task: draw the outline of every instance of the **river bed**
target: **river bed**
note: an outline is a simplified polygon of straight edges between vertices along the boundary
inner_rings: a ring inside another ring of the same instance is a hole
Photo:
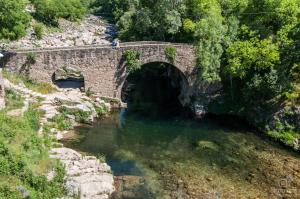
[[[200,121],[181,118],[155,118],[147,118],[136,115],[127,114],[122,110],[121,113],[117,113],[99,120],[92,126],[76,128],[74,136],[66,137],[63,142],[65,146],[70,147],[83,153],[95,155],[104,160],[111,166],[115,179],[115,184],[117,191],[113,194],[112,199],[170,199],[186,199],[193,198],[197,199],[220,198],[240,199],[245,198],[261,199],[284,198],[300,198],[300,155],[283,148],[277,144],[262,138],[254,133],[250,128],[243,125],[237,120],[230,125],[221,118],[206,118]]]

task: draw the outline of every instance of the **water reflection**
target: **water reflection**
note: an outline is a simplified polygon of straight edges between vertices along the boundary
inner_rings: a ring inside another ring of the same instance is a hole
[[[260,138],[243,128],[232,128],[217,122],[220,120],[207,119],[201,122],[177,119],[151,119],[133,115],[129,115],[121,111],[120,115],[115,115],[109,118],[105,118],[99,121],[91,128],[79,128],[79,138],[66,141],[67,145],[84,152],[95,154],[104,154],[116,177],[116,184],[118,191],[114,198],[202,198],[218,195],[222,198],[278,198],[272,189],[278,190],[278,181],[288,175],[294,175],[293,188],[300,188],[299,178],[294,172],[300,164],[298,155],[287,152],[276,145]]]

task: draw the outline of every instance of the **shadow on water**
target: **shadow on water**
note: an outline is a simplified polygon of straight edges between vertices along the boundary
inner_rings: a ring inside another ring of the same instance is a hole
[[[250,197],[271,198],[276,198],[272,190],[277,190],[278,181],[293,173],[293,169],[299,169],[299,156],[281,149],[274,144],[261,139],[241,126],[237,128],[229,126],[211,117],[198,122],[185,119],[147,118],[134,114],[123,113],[122,117],[118,114],[103,119],[95,123],[92,128],[84,128],[78,129],[80,135],[78,139],[65,141],[66,145],[81,151],[96,155],[101,154],[105,155],[108,163],[111,167],[116,178],[116,185],[118,190],[113,198],[176,198],[180,196],[184,198],[207,198],[205,194],[210,194],[210,190],[218,190],[224,198],[232,197],[245,198],[245,194]],[[292,188],[300,188],[299,178],[293,178]]]
[[[216,198],[265,198],[269,199],[287,197],[283,194],[291,194],[288,196],[296,196],[294,191],[300,190],[300,160],[299,155],[282,149],[276,144],[261,138],[254,134],[252,128],[239,120],[226,117],[207,117],[199,121],[195,121],[181,115],[184,110],[179,99],[182,77],[172,78],[166,75],[171,66],[149,65],[127,79],[122,94],[129,104],[129,109],[117,112],[96,122],[92,127],[81,127],[76,130],[76,137],[63,141],[66,146],[89,154],[105,156],[107,162],[111,167],[115,177],[116,191],[112,197],[114,199],[150,199],[155,198],[159,199],[178,198],[186,199],[193,198],[199,199]],[[282,180],[286,180],[285,187],[281,184]],[[289,192],[278,192],[283,188]]]

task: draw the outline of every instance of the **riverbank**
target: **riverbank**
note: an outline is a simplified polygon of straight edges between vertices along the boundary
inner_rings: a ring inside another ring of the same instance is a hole
[[[43,113],[38,122],[39,129],[36,132],[39,137],[49,137],[53,139],[49,151],[51,159],[58,159],[64,166],[66,173],[64,180],[64,187],[68,196],[74,197],[78,196],[83,199],[106,198],[114,191],[114,183],[110,168],[105,162],[101,162],[94,156],[84,156],[71,149],[65,148],[56,141],[59,141],[67,131],[82,123],[92,123],[95,117],[99,114],[103,114],[110,109],[110,104],[99,98],[97,98],[93,101],[78,90],[68,89],[70,90],[62,90],[54,88],[51,93],[43,94],[30,90],[23,84],[16,85],[5,79],[4,81],[6,89],[15,92],[30,105],[32,101],[36,101],[39,103],[34,107]],[[16,117],[21,117],[27,110],[22,107],[20,111],[10,111],[10,114]],[[52,170],[48,172],[47,177],[49,181],[55,178],[58,173]]]

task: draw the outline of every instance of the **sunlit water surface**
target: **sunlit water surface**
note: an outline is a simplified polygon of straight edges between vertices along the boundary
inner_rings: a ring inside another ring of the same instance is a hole
[[[223,118],[213,118],[197,121],[176,118],[168,119],[156,119],[144,118],[140,116],[127,114],[123,111],[98,121],[91,127],[81,127],[76,130],[76,135],[64,141],[65,145],[85,153],[96,155],[101,158],[106,157],[106,161],[110,165],[115,176],[115,182],[117,190],[112,197],[125,199],[176,198],[180,199],[191,198],[261,198],[300,198],[300,183],[299,156],[284,149],[275,144],[256,135],[238,121],[233,120],[230,125],[223,122]]]

